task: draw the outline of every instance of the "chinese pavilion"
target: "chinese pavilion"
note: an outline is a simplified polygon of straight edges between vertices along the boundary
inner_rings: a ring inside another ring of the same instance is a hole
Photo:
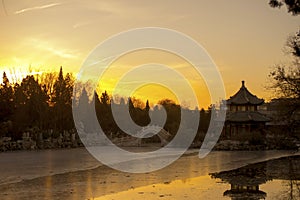
[[[266,122],[270,120],[258,111],[258,106],[264,103],[264,100],[259,98],[255,95],[251,94],[245,86],[245,81],[242,81],[242,85],[240,89],[236,94],[232,96],[226,101],[227,107],[227,114],[226,118],[224,131],[225,137],[230,138],[235,135],[248,133],[261,132],[265,127]]]

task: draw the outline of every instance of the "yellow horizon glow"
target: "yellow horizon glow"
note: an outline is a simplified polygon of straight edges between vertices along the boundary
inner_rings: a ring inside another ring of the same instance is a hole
[[[158,63],[167,67],[171,70],[175,71],[183,76],[186,80],[178,80],[172,77],[166,69],[158,67],[156,73],[166,79],[172,86],[180,89],[182,81],[186,81],[192,88],[197,98],[197,102],[193,101],[190,94],[183,89],[182,92],[185,97],[180,104],[192,108],[198,107],[199,108],[207,108],[210,104],[218,102],[211,102],[209,92],[205,83],[201,76],[193,66],[182,58],[176,55],[166,51],[150,49],[146,49],[144,50],[134,51],[120,57],[111,64],[104,73],[99,82],[99,88],[102,93],[105,89],[111,95],[122,77],[122,76],[130,74],[131,71],[138,67],[149,63],[149,67]],[[156,104],[159,100],[166,99],[172,99],[179,104],[179,100],[172,88],[167,88],[156,83],[150,83],[144,86],[140,85],[137,83],[127,83],[130,84],[137,85],[138,89],[135,91],[131,91],[131,95],[144,101],[149,100],[151,104]],[[128,91],[118,91],[117,95],[122,96],[129,96],[124,94]],[[147,72],[138,74],[147,80]]]

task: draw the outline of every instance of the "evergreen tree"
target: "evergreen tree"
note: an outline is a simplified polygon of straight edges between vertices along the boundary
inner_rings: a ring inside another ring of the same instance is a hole
[[[43,129],[47,120],[48,97],[44,90],[41,87],[37,80],[31,75],[24,78],[21,83],[20,86],[16,86],[15,97],[15,106],[16,110],[14,114],[14,120],[15,124],[13,125],[20,131],[24,131],[23,128],[33,127],[37,127]]]
[[[150,109],[149,102],[147,99],[146,104],[146,105],[143,111],[142,118],[141,116],[142,126],[147,126],[150,122],[151,120],[149,114]]]
[[[6,121],[11,119],[11,116],[13,112],[13,89],[7,77],[5,72],[3,72],[3,81],[1,85],[0,86],[0,122]]]
[[[64,128],[65,130],[69,130],[73,128],[74,128],[74,122],[72,114],[72,100],[74,84],[74,80],[73,76],[69,73],[67,73],[64,80],[65,84],[64,99],[65,105],[64,103],[65,117],[65,124]]]
[[[51,102],[53,106],[53,116],[54,128],[61,131],[64,130],[68,130],[74,127],[73,125],[72,114],[72,100],[73,88],[74,82],[72,76],[68,73],[64,79],[63,72],[63,70],[61,66],[58,77],[54,84],[53,89],[53,93],[52,95]]]
[[[150,108],[148,99],[146,102],[145,111],[148,112],[149,112]]]

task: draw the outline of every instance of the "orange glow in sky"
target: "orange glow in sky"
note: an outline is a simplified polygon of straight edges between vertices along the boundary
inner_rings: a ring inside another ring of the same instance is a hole
[[[100,79],[99,86],[100,90],[107,90],[108,94],[112,94],[118,82],[123,75],[137,66],[150,63],[158,63],[178,72],[180,74],[189,82],[197,96],[198,102],[194,102],[187,93],[184,102],[180,103],[193,108],[197,105],[201,108],[211,104],[209,92],[204,81],[192,65],[182,58],[174,54],[165,51],[150,49],[143,50],[134,51],[120,57],[111,64]],[[159,100],[167,98],[177,101],[178,99],[172,88],[167,88],[157,84],[150,84],[138,88],[132,95],[146,102],[148,98],[152,104],[156,104]],[[172,76],[163,68],[158,68],[156,73],[163,74],[163,78],[167,80],[172,87],[181,87],[181,81]],[[143,72],[138,75],[147,78],[148,72]],[[118,91],[117,94],[125,97],[125,91]],[[135,83],[130,83],[126,82],[126,84],[137,84]],[[186,92],[183,87],[182,93]]]
[[[155,1],[123,0],[108,1],[96,0],[82,1],[54,0],[4,0],[0,10],[0,23],[1,27],[0,38],[0,71],[6,71],[9,75],[10,71],[18,71],[18,77],[22,77],[22,72],[28,71],[29,66],[39,71],[58,71],[60,66],[63,66],[65,72],[77,73],[85,59],[98,44],[114,34],[134,28],[149,27],[162,27],[176,30],[190,36],[204,47],[217,65],[223,78],[227,96],[233,95],[239,88],[241,80],[245,80],[250,91],[259,97],[269,99],[273,95],[264,88],[267,84],[267,77],[273,65],[284,62],[288,59],[282,50],[289,34],[295,33],[299,25],[299,17],[290,16],[285,9],[273,9],[269,7],[268,1],[254,0],[226,1],[192,0],[187,2],[179,0]],[[124,68],[145,62],[164,62],[185,75],[197,93],[200,106],[206,108],[210,103],[208,91],[200,75],[196,79],[192,70],[186,70],[186,63],[177,57],[164,54],[159,55],[148,52],[141,55],[129,55],[117,61],[111,72],[107,72],[106,77],[100,85],[106,90],[110,91],[119,74],[123,72]],[[151,93],[153,102],[162,96],[159,88],[154,89],[149,86],[141,89],[135,93],[139,97],[143,92]],[[165,91],[166,97],[173,97]],[[187,104],[194,104],[189,101],[187,96]]]

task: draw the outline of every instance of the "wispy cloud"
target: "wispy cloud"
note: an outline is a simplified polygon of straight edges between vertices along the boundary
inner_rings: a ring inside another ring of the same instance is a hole
[[[76,50],[72,49],[62,48],[58,48],[54,47],[55,45],[48,41],[35,38],[30,38],[32,39],[27,40],[27,45],[29,45],[32,47],[45,51],[49,52],[53,55],[60,56],[58,57],[70,59],[76,58],[78,57],[78,53]]]
[[[83,26],[86,26],[91,24],[93,22],[80,22],[73,25],[73,27],[74,29],[79,28]]]
[[[30,11],[39,10],[48,8],[60,5],[63,3],[50,3],[52,4],[41,5],[43,6],[38,6],[27,8],[20,10],[14,12],[14,14],[19,14]]]
[[[64,50],[58,50],[51,47],[43,47],[45,48],[41,48],[43,49],[50,52],[55,55],[59,56],[63,58],[76,58],[76,56],[72,54],[67,52]]]

